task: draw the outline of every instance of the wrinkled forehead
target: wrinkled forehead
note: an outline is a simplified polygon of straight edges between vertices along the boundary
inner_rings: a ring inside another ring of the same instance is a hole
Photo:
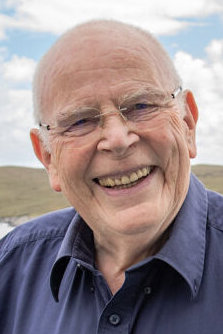
[[[99,60],[102,64],[104,60],[104,66],[119,67],[125,64],[129,63],[129,66],[135,66],[135,62],[140,59],[145,64],[154,68],[155,62],[158,67],[162,66],[160,59],[160,55],[163,51],[161,47],[152,37],[141,31],[123,24],[115,24],[111,23],[103,24],[98,23],[96,24],[85,25],[74,29],[70,31],[63,36],[58,41],[49,51],[43,59],[42,66],[49,77],[50,73],[56,75],[62,71],[66,72],[73,69],[87,70],[95,65]]]
[[[61,96],[70,95],[76,92],[85,85],[90,84],[96,85],[100,83],[103,75],[103,84],[112,85],[112,81],[116,82],[128,79],[128,74],[132,79],[135,75],[136,79],[143,73],[145,81],[153,82],[156,86],[160,84],[162,73],[160,62],[157,55],[158,52],[157,47],[144,36],[134,31],[129,31],[129,29],[122,29],[108,25],[100,29],[97,26],[93,29],[81,28],[71,32],[64,36],[49,52],[43,60],[40,72],[39,85],[41,104],[44,109],[49,109],[49,105],[54,108],[53,104],[57,104]]]
[[[163,65],[158,62],[158,55],[159,51],[151,39],[150,41],[145,36],[132,30],[116,28],[116,30],[109,25],[100,30],[97,26],[93,29],[88,29],[86,28],[78,29],[64,36],[55,46],[46,57],[46,70],[48,67],[50,74],[61,74],[61,72],[67,73],[73,71],[88,71],[98,67],[113,68],[118,69],[124,67],[148,67],[154,68],[155,64],[159,67]]]

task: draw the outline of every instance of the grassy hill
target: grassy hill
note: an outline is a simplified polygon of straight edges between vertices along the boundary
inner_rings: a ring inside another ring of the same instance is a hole
[[[49,211],[65,207],[69,205],[61,193],[57,193],[50,189],[47,173],[42,169],[19,167],[0,167],[0,217],[25,216],[36,216]]]
[[[218,192],[222,194],[223,194],[223,166],[207,165],[194,165],[196,166],[192,166],[192,172],[204,183],[207,188]]]
[[[46,212],[69,206],[69,204],[61,193],[57,193],[50,189],[47,173],[42,169],[18,167],[0,167],[0,217],[28,216],[29,217],[39,215]],[[223,193],[223,166],[201,165],[192,166],[192,170],[206,186],[210,189]]]

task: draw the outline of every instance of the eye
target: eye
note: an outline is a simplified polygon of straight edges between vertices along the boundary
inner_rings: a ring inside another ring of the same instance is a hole
[[[138,103],[134,105],[134,109],[137,110],[145,109],[149,108],[149,104],[145,103]]]
[[[87,118],[82,118],[84,119],[81,119],[77,121],[73,124],[71,125],[75,127],[84,125],[91,120]]]
[[[80,119],[67,126],[66,132],[70,132],[75,131],[78,129],[83,128],[87,126],[88,126],[93,123],[93,120],[90,118],[83,118],[81,119]]]
[[[152,106],[147,103],[135,103],[137,104],[132,104],[125,107],[121,107],[120,109],[123,114],[125,115],[126,113],[126,115],[130,114],[134,113],[133,114],[137,111],[143,110],[147,109],[147,110],[154,107],[152,104]]]
[[[94,131],[98,124],[98,118],[92,117],[82,117],[82,118],[74,120],[70,124],[68,123],[66,124],[66,128],[64,129],[63,134],[69,136],[82,136]]]

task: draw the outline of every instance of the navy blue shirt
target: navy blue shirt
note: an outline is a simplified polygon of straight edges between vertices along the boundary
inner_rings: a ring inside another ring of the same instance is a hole
[[[223,196],[206,190],[194,176],[192,176],[188,193],[184,203],[173,224],[169,239],[158,253],[133,266],[126,271],[124,284],[116,294],[112,295],[102,275],[94,266],[94,243],[92,231],[72,208],[58,211],[38,218],[15,229],[0,242],[0,334],[118,334],[223,334]]]

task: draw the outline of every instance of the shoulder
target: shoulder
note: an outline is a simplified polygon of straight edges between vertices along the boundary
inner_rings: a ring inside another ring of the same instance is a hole
[[[55,211],[33,219],[28,222],[21,225],[17,227],[7,235],[0,241],[0,260],[7,253],[23,245],[30,244],[34,242],[47,240],[52,239],[59,239],[63,238],[66,232],[69,225],[76,213],[73,208],[67,208],[61,210]]]
[[[208,199],[208,224],[209,226],[220,230],[223,231],[223,196],[220,194],[209,190],[207,191]]]

